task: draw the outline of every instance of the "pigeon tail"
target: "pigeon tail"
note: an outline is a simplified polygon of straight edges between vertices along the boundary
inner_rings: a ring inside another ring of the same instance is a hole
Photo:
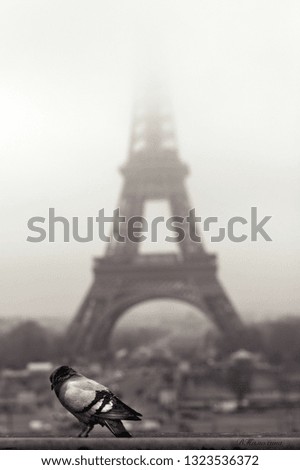
[[[126,429],[121,421],[122,420],[111,420],[107,419],[104,421],[106,426],[115,436],[115,437],[120,438],[122,437],[127,438],[132,437],[131,435]]]

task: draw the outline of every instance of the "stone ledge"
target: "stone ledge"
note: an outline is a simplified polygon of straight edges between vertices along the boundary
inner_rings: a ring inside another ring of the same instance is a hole
[[[233,436],[188,437],[184,436],[174,437],[136,437],[131,439],[101,438],[89,438],[85,439],[73,438],[56,438],[48,437],[40,438],[36,437],[24,438],[0,438],[0,449],[22,450],[130,450],[164,449],[168,450],[253,450],[266,449],[270,450],[289,449],[300,449],[300,436],[295,437],[279,436],[259,436],[251,435],[235,437]]]

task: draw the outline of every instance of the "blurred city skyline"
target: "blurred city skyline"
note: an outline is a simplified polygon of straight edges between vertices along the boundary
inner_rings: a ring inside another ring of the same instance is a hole
[[[87,4],[77,1],[52,2],[15,0],[0,7],[1,53],[0,117],[2,132],[0,140],[2,158],[0,178],[3,196],[0,205],[2,253],[0,271],[1,287],[0,316],[62,316],[72,319],[92,278],[92,257],[103,255],[106,245],[96,240],[86,244],[56,242],[52,243],[31,244],[26,241],[28,235],[27,220],[35,216],[47,216],[49,207],[54,207],[57,214],[70,218],[76,216],[84,221],[103,207],[110,215],[117,206],[123,182],[118,170],[127,158],[132,104],[138,87],[137,77],[151,75],[153,64],[165,75],[173,108],[180,157],[192,170],[186,184],[193,206],[202,217],[218,216],[222,222],[236,215],[248,218],[251,206],[257,206],[260,216],[271,215],[269,231],[273,241],[244,242],[238,245],[229,241],[211,245],[205,237],[207,251],[218,254],[219,276],[241,316],[245,319],[270,317],[289,313],[300,314],[298,281],[300,276],[298,239],[299,223],[299,184],[300,34],[297,22],[300,12],[299,2],[246,1],[191,1],[187,4],[177,0],[143,1],[92,1]],[[150,216],[165,215],[166,208],[162,205],[149,209]]]

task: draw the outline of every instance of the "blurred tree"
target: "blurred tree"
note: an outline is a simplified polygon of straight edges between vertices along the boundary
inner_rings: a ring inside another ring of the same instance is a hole
[[[34,321],[27,321],[19,324],[7,333],[2,335],[0,346],[0,363],[2,367],[21,368],[25,367],[28,362],[35,361],[50,361],[55,355],[57,338],[36,322]]]
[[[283,365],[289,369],[299,368],[300,360],[300,318],[294,317],[287,317],[275,321],[262,323],[260,326],[262,332],[263,342],[263,350],[265,355],[269,362],[275,365]]]
[[[244,326],[243,334],[240,338],[240,346],[251,352],[260,352],[264,350],[264,342],[263,337],[261,331],[261,324],[249,324]],[[236,344],[233,344],[230,338],[223,334],[218,334],[220,335],[215,335],[214,339],[215,343],[216,355],[221,361],[224,357],[229,355],[233,353],[237,348]]]

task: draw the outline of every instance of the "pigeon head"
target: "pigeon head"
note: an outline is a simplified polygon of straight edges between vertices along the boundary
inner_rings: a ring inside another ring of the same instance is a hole
[[[51,390],[53,390],[56,386],[60,385],[71,377],[78,374],[77,373],[77,372],[69,366],[63,365],[54,370],[50,376],[49,379],[51,383]]]

